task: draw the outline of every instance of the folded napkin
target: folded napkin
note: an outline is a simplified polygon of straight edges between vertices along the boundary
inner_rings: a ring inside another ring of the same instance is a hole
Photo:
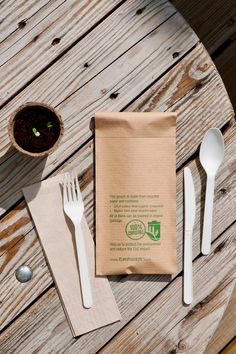
[[[107,278],[95,276],[95,253],[93,240],[85,218],[82,219],[82,228],[84,232],[86,249],[94,304],[90,309],[83,308],[81,293],[80,282],[75,250],[74,231],[73,225],[65,215],[63,209],[63,203],[62,186],[63,176],[60,175],[24,188],[23,193],[34,221],[36,228],[58,290],[67,319],[74,337],[117,321],[121,319],[120,314]]]

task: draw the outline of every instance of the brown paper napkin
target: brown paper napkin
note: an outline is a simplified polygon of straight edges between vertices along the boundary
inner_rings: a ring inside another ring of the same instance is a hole
[[[86,309],[83,307],[82,302],[79,276],[76,259],[74,241],[74,231],[73,226],[69,220],[64,214],[62,200],[62,184],[63,176],[60,175],[24,188],[23,192],[27,203],[35,224],[38,234],[49,264],[55,282],[60,296],[65,313],[74,337],[117,321],[121,319],[121,317],[110,286],[106,277],[99,277],[95,276],[95,252],[93,239],[84,216],[82,222],[82,228],[84,232],[86,249],[94,304],[92,308]]]

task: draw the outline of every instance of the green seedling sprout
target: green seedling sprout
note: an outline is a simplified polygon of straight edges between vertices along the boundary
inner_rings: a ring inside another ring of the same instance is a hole
[[[49,128],[49,129],[53,127],[53,126],[52,122],[48,121],[50,122],[47,122],[47,128]]]
[[[35,136],[38,137],[40,136],[40,132],[35,128],[32,128],[32,131]]]

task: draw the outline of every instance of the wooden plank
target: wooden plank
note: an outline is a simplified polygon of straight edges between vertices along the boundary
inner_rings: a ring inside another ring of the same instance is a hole
[[[10,206],[18,200],[21,195],[20,189],[27,184],[46,177],[60,164],[93,135],[90,129],[90,120],[96,110],[119,110],[123,108],[149,85],[167,70],[177,59],[168,49],[173,46],[180,53],[179,57],[183,56],[198,40],[196,36],[179,15],[175,14],[149,35],[140,41],[103,71],[60,104],[57,108],[63,117],[65,128],[65,134],[57,151],[45,159],[31,159],[18,153],[14,154],[2,163],[0,173],[2,195],[0,197],[1,213],[5,212]],[[34,100],[34,95],[39,93],[38,83],[34,82],[1,111],[1,121],[3,137],[2,142],[8,143],[8,138],[6,130],[6,119],[13,109],[29,97]],[[228,98],[223,95],[222,99],[223,105],[228,106]],[[113,99],[112,93],[118,91],[117,99]],[[226,119],[230,118],[226,112]]]
[[[203,61],[199,69],[190,77],[193,81],[193,87],[190,91],[184,84],[185,78],[179,82],[170,76],[167,85],[167,97],[165,97],[166,93],[166,87],[164,83],[163,88],[158,81],[155,85],[148,90],[132,105],[130,105],[129,110],[154,111],[161,111],[170,110],[178,112],[177,123],[177,168],[193,154],[197,149],[202,140],[203,136],[207,130],[213,126],[223,127],[225,123],[234,117],[234,112],[227,93],[218,72],[213,69],[212,74],[209,70],[209,62]],[[191,66],[184,69],[187,76],[192,71]],[[174,85],[178,85],[178,90],[177,94],[173,91]],[[164,95],[164,100],[160,103],[160,95]],[[223,118],[222,111],[226,112],[226,119]],[[192,115],[196,116],[195,120]],[[199,72],[203,71],[203,75]]]
[[[19,40],[27,33],[37,24],[45,17],[52,13],[58,6],[62,5],[64,1],[56,1],[49,3],[49,0],[20,1],[9,0],[0,3],[0,55],[9,47],[13,46]]]
[[[0,120],[2,128],[0,135],[1,138],[0,143],[1,156],[9,146],[9,139],[6,143],[6,121],[11,113],[17,108],[18,104],[24,102],[28,99],[42,101],[57,106],[69,96],[79,89],[110,64],[130,48],[154,30],[175,13],[175,9],[165,0],[151,1],[143,0],[138,3],[144,9],[141,14],[133,16],[139,9],[135,0],[129,0],[113,13],[94,30],[84,38],[61,58],[58,62],[53,65],[35,81],[34,85],[30,85],[29,89],[24,91],[16,100],[11,102],[2,112]],[[9,157],[9,153],[1,158],[0,164]],[[4,114],[6,119],[1,119]]]
[[[34,16],[30,18],[24,29],[24,35],[17,37],[17,33],[13,32],[13,36],[9,35],[1,45],[0,65],[0,74],[1,78],[0,89],[0,106],[8,100],[61,54],[112,10],[121,3],[121,0],[103,1],[94,0],[92,1],[83,0],[79,1],[75,0],[68,1],[62,0],[56,0],[47,4]],[[19,6],[16,6],[16,10],[15,14],[17,15]]]
[[[236,89],[234,83],[236,79],[236,45],[235,36],[233,35],[228,42],[230,43],[226,48],[217,55],[214,61],[217,68],[220,74],[225,85],[235,111],[236,107]],[[236,287],[235,289],[232,298],[222,319],[213,337],[208,345],[206,350],[204,354],[214,354],[219,352],[232,340],[236,333],[236,323],[235,319],[236,313]],[[235,23],[235,19],[232,15],[231,22],[232,24]]]
[[[85,350],[85,348],[97,350],[128,322],[169,283],[169,277],[161,276],[128,276],[118,283],[115,277],[110,277],[111,283],[123,317],[122,322],[113,325],[108,328],[92,334],[81,337],[77,342],[78,350]],[[234,220],[235,216],[231,212],[235,207],[236,182],[235,175],[236,158],[233,153],[236,147],[236,141],[235,137],[236,129],[236,123],[226,134],[225,138],[226,146],[226,153],[224,163],[221,168],[217,177],[216,184],[215,213],[213,234],[213,238],[217,238]],[[25,283],[25,304],[21,294],[22,290],[18,292],[18,285],[14,277],[14,270],[17,264],[11,265],[10,259],[3,271],[7,278],[6,287],[8,292],[17,296],[14,300],[11,294],[11,300],[3,294],[5,298],[1,305],[5,310],[0,317],[5,319],[12,315],[8,313],[16,309],[20,311],[16,303],[27,305],[39,294],[39,288],[31,288],[30,283]],[[200,251],[200,230],[202,222],[203,201],[205,180],[203,172],[197,159],[188,164],[192,171],[196,190],[197,208],[196,226],[194,231],[193,257],[196,257]],[[182,170],[177,174],[177,235],[178,273],[182,268],[182,239],[183,222],[182,218],[183,212]],[[67,326],[66,319],[60,326],[63,333],[63,342],[58,344],[62,351],[73,342],[69,328],[67,331]],[[47,302],[47,297],[45,297],[44,309],[46,314],[51,312],[50,306],[60,306],[55,293],[53,296],[53,304]],[[42,262],[43,266],[37,268],[41,271],[34,275],[39,278],[43,276],[47,275],[48,271],[45,267],[45,261],[43,257]],[[34,254],[27,250],[23,251],[24,245],[20,253],[25,253],[28,260],[28,264],[31,265],[31,259],[34,259]],[[74,156],[67,168],[71,169],[79,165],[78,157]],[[222,213],[222,205],[228,205],[228,212]],[[58,318],[54,318],[52,326],[59,326]],[[41,340],[41,334],[36,333],[37,343]],[[43,332],[42,336],[47,338],[52,334]],[[91,197],[91,205],[93,202],[93,196],[90,192],[86,198]],[[49,344],[46,339],[45,346],[45,352]],[[50,285],[52,281],[48,280],[46,286]],[[43,286],[40,291],[46,290]],[[25,240],[31,236],[26,235]],[[81,154],[79,159],[83,160]],[[40,333],[44,329],[40,328]],[[135,306],[131,305],[135,302]],[[61,313],[59,317],[61,320]]]
[[[132,321],[112,340],[108,344],[100,353],[105,354],[111,353],[114,349],[116,353],[171,353],[177,350],[193,354],[198,354],[203,353],[210,338],[214,333],[226,307],[235,284],[236,256],[236,245],[235,241],[236,223],[234,223],[214,244],[210,258],[202,256],[193,263],[194,298],[191,306],[185,306],[182,301],[182,290],[183,276],[177,278],[157,297]]]
[[[236,37],[230,44],[220,55],[216,57],[215,62],[215,64],[220,73],[224,83],[227,89],[229,96],[234,107],[235,110],[236,108],[236,87],[234,83],[235,83],[236,77]]]
[[[225,1],[219,0],[210,0],[206,1],[196,0],[172,0],[172,2],[177,8],[184,17],[189,23],[191,27],[195,30],[200,39],[211,54],[228,39],[231,35],[235,33],[236,29],[236,4],[235,0],[229,0]]]
[[[230,343],[229,344],[222,352],[222,354],[235,354],[236,350],[236,339],[235,339]]]
[[[33,224],[29,214],[26,208],[26,204],[24,201],[19,204],[1,220],[0,225],[0,257],[5,253],[7,249],[9,249],[23,237],[33,228]]]
[[[231,341],[232,341],[236,333],[236,320],[235,322],[236,314],[236,287],[235,287],[226,310],[220,322],[216,331],[210,341],[204,353],[205,354],[213,354],[218,353]]]
[[[181,96],[185,103],[186,95],[192,100],[191,95],[186,93],[194,91],[196,83],[192,78],[197,76],[199,80],[203,80],[209,74],[201,69],[204,64],[209,64],[209,72],[211,72],[211,66],[214,72],[214,66],[202,46],[199,46],[193,51],[182,61],[171,70],[171,72],[164,76],[159,82],[160,88],[156,87],[152,92],[153,96],[158,98],[153,105],[153,110],[158,110],[158,106],[166,105],[166,109],[168,109],[168,104],[164,102],[170,102],[169,110],[171,110],[175,100],[181,108]],[[15,254],[11,249],[17,241],[16,250],[20,243],[18,242],[23,242],[21,247],[24,249],[24,241],[20,240],[32,229],[32,223],[24,204],[22,202],[18,209],[14,210],[2,220],[1,226],[2,226],[0,237],[1,254],[7,253]],[[82,179],[88,189],[88,193],[92,193],[93,188],[92,181],[93,176],[92,165],[92,145],[90,143],[67,162],[63,168],[71,169],[74,164],[79,165],[81,169]],[[17,313],[22,310],[22,304],[20,300],[21,294],[17,290],[17,286],[12,291],[15,295],[15,300],[11,299],[12,303],[11,307],[6,303],[6,307],[2,307],[3,312],[7,311],[5,318],[7,323]],[[195,102],[193,106],[189,105],[192,111],[192,121],[195,122],[198,118],[198,106],[205,102],[199,90],[195,97]],[[88,203],[86,206],[87,217],[91,227],[93,224],[93,194],[84,197]],[[36,291],[33,287],[32,290],[29,282],[28,292],[30,301],[40,294],[40,289]],[[16,266],[8,267],[7,262],[3,266],[5,277],[11,273],[14,278],[14,270]],[[187,131],[185,125],[180,125],[177,134],[184,137],[183,131]],[[215,108],[215,99],[210,103],[208,101],[209,109],[213,112]],[[182,121],[181,116],[185,113],[180,109],[179,116],[180,121]],[[141,108],[138,103],[136,107],[133,106],[134,110],[140,110]],[[28,304],[28,298],[25,296],[25,302],[23,307]],[[179,161],[183,163],[182,156],[177,156]],[[221,121],[214,121],[215,125],[221,124]],[[2,260],[10,258],[6,254]],[[210,80],[206,85],[212,85]],[[168,88],[165,93],[163,87]],[[219,115],[214,115],[218,120]],[[191,73],[190,76],[185,73],[187,72]],[[130,110],[130,106],[126,109]],[[7,287],[11,287],[9,283]]]
[[[103,352],[114,353],[166,353],[176,349],[198,354],[202,353],[209,337],[214,331],[218,321],[221,317],[226,306],[235,282],[235,235],[236,225],[235,223],[213,244],[213,251],[209,257],[201,257],[194,261],[194,301],[190,307],[182,305],[182,276],[176,277],[174,281],[164,288],[161,294],[157,297],[131,322],[106,346]],[[56,291],[53,287],[44,295],[5,331],[1,335],[0,349],[4,352],[31,353],[35,351],[49,352],[52,347],[58,352],[75,353],[96,353],[108,339],[108,333],[112,331],[114,336],[114,327],[118,327],[118,323],[80,337],[76,340],[72,338],[70,331],[65,319]],[[137,288],[137,277],[128,276],[123,278],[123,282],[113,282],[112,286],[124,317],[129,312],[136,307],[137,296],[145,296],[146,288],[152,287],[155,279],[155,287],[162,285],[160,277],[139,277]],[[128,297],[128,303],[123,299],[122,290],[118,291],[119,285],[129,287],[133,297]],[[225,265],[219,268],[219,264]],[[136,288],[134,293],[131,289]]]
[[[168,73],[164,76],[135,102],[126,108],[130,111],[149,110],[176,110],[178,114],[178,122],[177,137],[178,143],[182,145],[181,139],[185,141],[185,135],[188,131],[192,136],[192,142],[187,147],[190,153],[194,151],[200,140],[195,141],[196,133],[194,125],[199,119],[202,128],[201,135],[197,139],[201,139],[205,131],[208,127],[208,123],[220,127],[231,117],[233,113],[229,101],[225,101],[219,108],[219,103],[218,96],[223,95],[224,91],[222,84],[211,60],[207,53],[201,45],[200,45],[179,63]],[[14,209],[1,221],[0,246],[0,256],[9,248],[13,246],[15,242],[28,233],[33,227],[24,203],[21,203],[18,207]],[[182,103],[188,107],[189,114],[191,121],[184,124],[186,113],[182,108]],[[205,112],[203,111],[200,116],[199,111],[203,105],[203,101],[208,104],[208,113],[205,120]],[[177,154],[178,165],[183,164],[185,160],[178,149]],[[212,90],[217,93],[209,103],[208,92]],[[202,94],[203,90],[195,89],[199,82],[202,82],[202,89],[204,89],[204,97]]]

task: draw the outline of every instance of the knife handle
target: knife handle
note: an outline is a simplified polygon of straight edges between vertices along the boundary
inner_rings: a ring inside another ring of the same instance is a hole
[[[192,277],[193,279],[192,272],[192,230],[185,230],[184,245],[184,294],[183,299],[185,304],[191,304],[193,297],[193,282]]]

